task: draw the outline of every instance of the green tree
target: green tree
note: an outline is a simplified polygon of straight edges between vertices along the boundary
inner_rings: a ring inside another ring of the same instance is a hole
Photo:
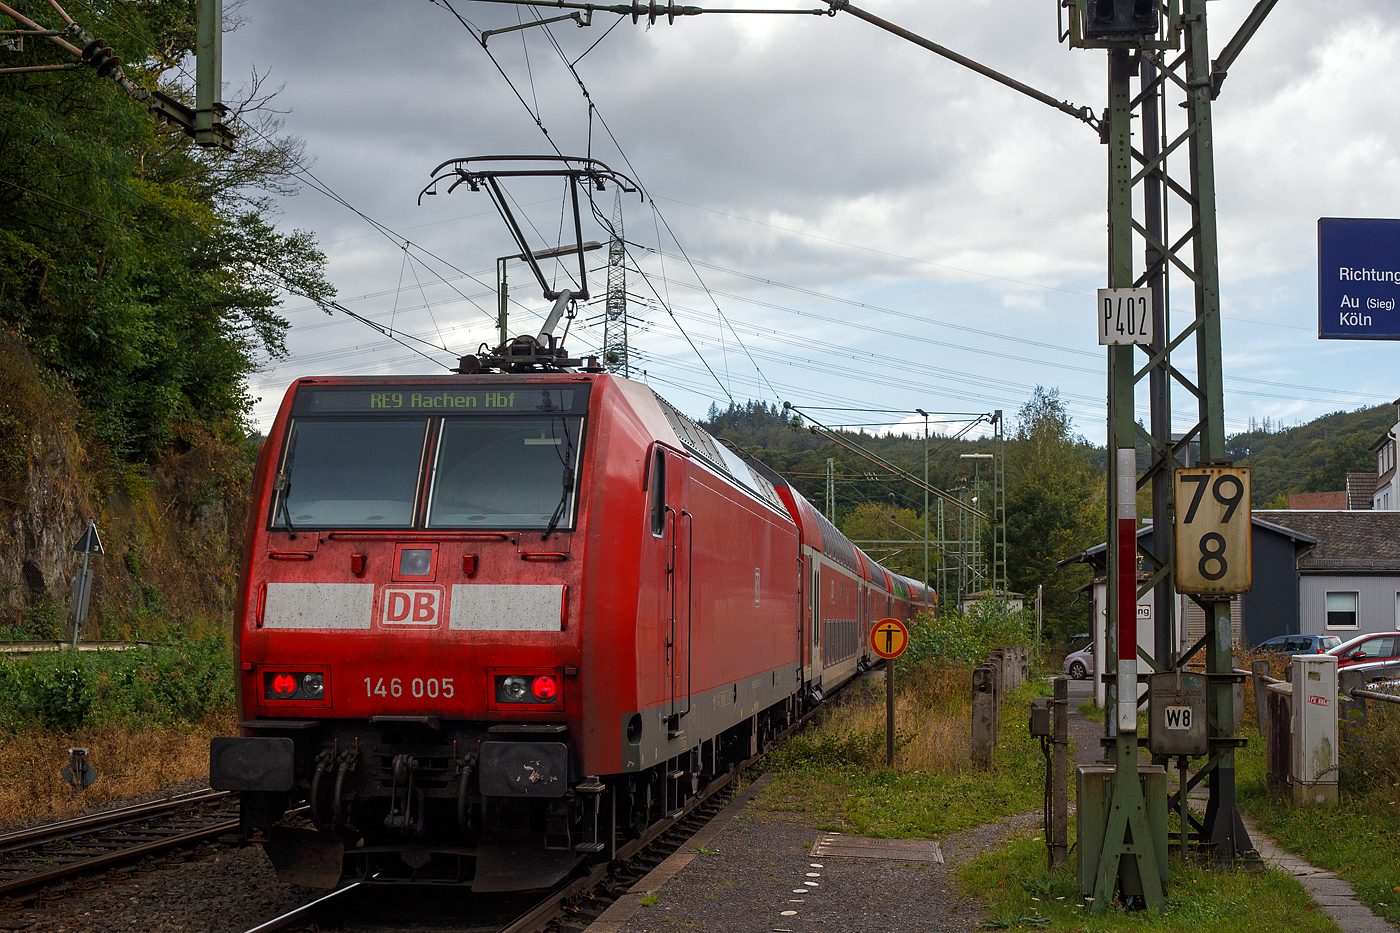
[[[280,136],[257,79],[233,116],[241,133],[238,153],[202,150],[178,132],[162,127],[114,81],[85,71],[0,75],[0,322],[22,340],[36,360],[71,384],[90,414],[89,432],[119,461],[148,462],[171,443],[183,422],[196,422],[228,438],[242,434],[250,404],[244,381],[262,359],[283,357],[287,322],[275,312],[285,290],[325,303],[334,292],[324,278],[324,258],[308,233],[276,231],[267,194],[286,190],[300,153],[298,141]],[[192,0],[95,0],[84,4],[82,26],[106,39],[120,52],[130,81],[188,99],[190,90],[173,79],[192,46],[197,3]],[[31,40],[5,64],[50,64],[72,59],[45,41]],[[18,0],[19,11],[47,25],[62,27],[51,6],[34,0]]]
[[[849,538],[856,541],[905,541],[923,538],[922,519],[913,509],[903,508],[880,502],[866,502],[858,505],[841,521],[840,530]],[[923,578],[923,545],[881,545],[864,543],[859,546],[884,567],[894,572],[917,580]],[[937,551],[932,551],[930,575],[936,564]]]
[[[1016,428],[1008,444],[1007,487],[1007,544],[1008,574],[1012,590],[1034,594],[1038,585],[1044,585],[1046,629],[1055,633],[1082,623],[1070,608],[1079,587],[1088,580],[1085,569],[1076,567],[1057,572],[1056,562],[1104,539],[1104,477],[1091,463],[1089,442],[1074,434],[1072,422],[1057,391],[1037,386],[1032,396],[1018,412]]]
[[[1341,491],[1346,489],[1348,473],[1358,472],[1375,473],[1376,458],[1370,449],[1371,436],[1355,433],[1339,438],[1326,453],[1323,465],[1310,473],[1303,483],[1300,491],[1307,492]]]

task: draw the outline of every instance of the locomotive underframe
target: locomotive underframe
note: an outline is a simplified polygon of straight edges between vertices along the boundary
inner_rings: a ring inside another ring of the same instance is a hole
[[[621,843],[641,836],[655,822],[678,815],[711,781],[766,749],[802,713],[802,700],[793,695],[668,759],[634,773],[597,776],[580,775],[564,724],[332,721],[306,728],[280,728],[270,719],[248,724],[261,736],[291,739],[295,777],[288,791],[243,791],[240,802],[244,840],[263,842],[279,874],[293,883],[329,887],[348,881],[470,885],[475,891],[520,890],[549,887],[584,862],[612,859]],[[315,833],[278,824],[287,810],[305,804]]]

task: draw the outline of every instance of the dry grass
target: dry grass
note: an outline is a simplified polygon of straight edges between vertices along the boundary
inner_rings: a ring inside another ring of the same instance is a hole
[[[970,668],[958,666],[927,666],[917,670],[908,683],[896,683],[895,729],[899,744],[895,770],[956,773],[971,766],[970,703],[972,673]],[[821,725],[821,732],[835,736],[879,736],[882,750],[886,716],[886,702],[883,684],[870,684],[835,707]],[[884,760],[882,752],[877,766],[883,768]]]
[[[157,791],[179,782],[204,777],[208,772],[208,752],[211,736],[233,734],[235,717],[230,712],[191,730],[157,729],[137,731],[118,725],[107,725],[66,734],[33,728],[0,735],[0,828],[11,829],[33,824],[48,816],[63,818],[121,799]],[[89,760],[100,777],[92,786],[76,794],[60,776],[61,769],[70,762],[69,747],[89,747]]]

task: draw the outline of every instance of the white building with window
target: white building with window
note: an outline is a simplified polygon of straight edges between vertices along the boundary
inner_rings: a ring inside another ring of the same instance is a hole
[[[1400,509],[1400,472],[1397,472],[1397,448],[1400,448],[1400,398],[1395,401],[1397,423],[1391,426],[1371,447],[1377,458],[1377,483],[1372,500],[1372,508],[1376,510],[1395,511]]]
[[[1318,539],[1317,545],[1300,554],[1297,561],[1298,583],[1299,634],[1336,635],[1344,640],[1363,633],[1400,631],[1400,510],[1394,505],[1387,511],[1256,511],[1253,516]]]

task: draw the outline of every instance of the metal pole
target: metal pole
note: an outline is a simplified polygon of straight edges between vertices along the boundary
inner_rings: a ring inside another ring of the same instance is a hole
[[[498,283],[498,312],[497,327],[500,346],[504,347],[508,341],[507,317],[508,287],[507,282],[506,263],[511,257],[501,257],[497,259]]]
[[[924,476],[924,570],[923,581],[925,585],[929,585],[929,529],[928,454],[928,441],[929,437],[928,414],[919,408],[915,410],[924,417],[924,450],[923,454]]]
[[[195,140],[202,145],[215,145],[220,141],[214,129],[220,115],[215,108],[221,104],[222,0],[199,0],[197,26]]]
[[[1133,345],[1108,347],[1108,458],[1110,499],[1106,524],[1108,567],[1108,621],[1103,673],[1110,677],[1111,700],[1105,712],[1106,729],[1113,741],[1108,760],[1115,766],[1111,792],[1112,804],[1095,877],[1093,912],[1108,910],[1122,879],[1130,872],[1136,875],[1148,908],[1162,910],[1164,899],[1138,771],[1137,713],[1137,639],[1136,474]],[[1126,288],[1134,286],[1132,193],[1133,183],[1131,80],[1135,74],[1133,55],[1125,48],[1110,49],[1108,103],[1105,115],[1108,146],[1108,287]]]
[[[90,552],[85,550],[75,609],[75,619],[72,646],[75,650],[78,643],[80,627],[85,615],[86,602],[88,595],[89,562]]]
[[[1173,462],[1154,472],[1152,480],[1152,553],[1162,566],[1174,566],[1171,509]],[[1172,579],[1164,578],[1154,590],[1153,618],[1154,630],[1153,655],[1160,668],[1175,668],[1174,607],[1174,588]],[[1153,354],[1160,353],[1170,340],[1167,285],[1162,251],[1150,243],[1145,248],[1145,267],[1148,271],[1147,284],[1152,290],[1152,308],[1155,340],[1149,347]],[[1160,446],[1153,459],[1163,460],[1160,450],[1170,448],[1172,436],[1169,363],[1165,359],[1149,373],[1151,433]],[[1142,145],[1145,158],[1150,161],[1157,158],[1161,150],[1159,118],[1159,92],[1153,87],[1158,71],[1149,57],[1141,56],[1141,86],[1145,89],[1141,96]],[[1144,224],[1150,236],[1159,243],[1164,241],[1164,223],[1161,173],[1153,172],[1144,179],[1143,200]]]
[[[1066,865],[1068,857],[1067,818],[1068,749],[1068,707],[1067,678],[1058,676],[1054,680],[1053,717],[1052,782],[1051,793],[1050,858],[1051,868]]]
[[[947,548],[948,542],[945,535],[944,510],[944,501],[939,498],[937,517],[937,539],[940,550],[940,560],[938,572],[938,591],[940,599],[940,607],[947,596]]]
[[[887,697],[887,766],[892,769],[894,765],[895,748],[894,723],[895,689],[894,685],[895,673],[895,659],[888,659],[886,663]]]

